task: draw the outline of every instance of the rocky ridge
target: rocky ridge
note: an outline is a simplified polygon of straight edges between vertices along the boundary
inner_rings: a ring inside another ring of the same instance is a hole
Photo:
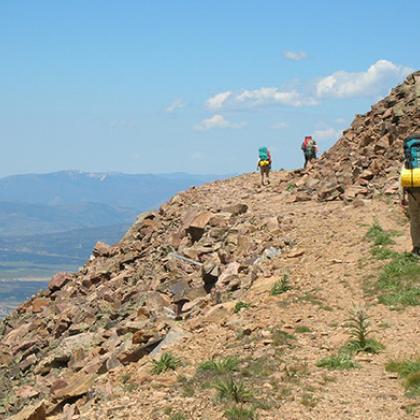
[[[398,191],[398,178],[402,160],[402,143],[406,137],[418,131],[420,126],[420,71],[413,73],[400,85],[394,88],[387,97],[373,105],[370,111],[363,115],[357,115],[349,129],[343,132],[342,136],[333,147],[324,154],[303,176],[295,180],[296,188],[294,199],[302,201],[313,199],[324,201],[338,200],[352,201],[358,197],[369,198],[379,194],[393,195]]]
[[[48,288],[22,305],[0,324],[0,415],[5,417],[17,413],[15,419],[74,418],[130,418],[124,398],[116,392],[118,375],[149,366],[151,359],[169,347],[184,346],[197,340],[200,350],[190,349],[190,356],[197,364],[199,356],[226,353],[236,335],[250,336],[256,331],[262,334],[256,348],[245,347],[261,355],[271,346],[270,328],[279,316],[284,319],[283,328],[302,318],[302,302],[298,296],[290,312],[280,308],[277,302],[265,298],[274,281],[286,273],[299,277],[298,291],[312,294],[315,287],[337,287],[335,275],[345,278],[344,268],[365,275],[358,269],[358,255],[349,255],[349,249],[367,252],[360,241],[366,231],[359,229],[358,235],[340,230],[344,216],[356,224],[366,219],[370,222],[379,214],[387,224],[390,211],[382,202],[370,204],[360,198],[372,198],[392,187],[401,158],[401,140],[413,128],[419,114],[419,71],[363,117],[357,117],[350,131],[307,172],[273,174],[273,187],[260,189],[257,175],[247,175],[189,190],[176,196],[158,210],[141,214],[119,244],[113,245],[97,244],[90,259],[78,273],[59,273],[51,279]],[[166,398],[152,387],[169,386],[146,376],[152,385],[134,398],[143,415],[134,412],[131,418],[160,418],[150,405],[154,398]],[[249,329],[239,320],[232,319],[232,306],[245,298],[261,304],[261,309],[250,310]],[[220,413],[207,402],[207,412],[195,401],[190,401],[192,418],[222,418]],[[337,311],[347,309],[352,299],[363,300],[362,293],[346,294],[342,287],[343,297],[332,304]],[[325,331],[330,331],[325,306],[318,299],[316,316]],[[312,352],[316,353],[329,348],[320,330],[313,338]],[[410,341],[417,330],[410,323],[414,313],[409,312],[407,324],[401,327]],[[399,396],[387,403],[390,410],[406,402]],[[385,150],[377,147],[385,135],[390,142]],[[339,199],[347,202],[357,199],[353,206],[330,202]],[[321,279],[309,273],[312,266],[318,267]],[[113,396],[118,402],[104,403],[103,395]],[[367,180],[365,170],[372,172],[375,166],[382,167]],[[398,103],[404,113],[397,116]],[[96,405],[101,403],[105,406],[103,413]],[[313,198],[322,203],[303,202]],[[300,410],[294,418],[304,418]],[[209,341],[217,351],[207,348]],[[378,319],[384,314],[375,309]],[[395,323],[401,322],[387,312]],[[325,409],[322,415],[335,413]],[[336,186],[327,188],[329,181]]]

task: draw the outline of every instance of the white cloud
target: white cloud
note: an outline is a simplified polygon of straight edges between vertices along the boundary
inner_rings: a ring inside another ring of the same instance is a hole
[[[300,61],[305,59],[307,58],[307,54],[303,51],[293,51],[287,50],[283,52],[283,57],[288,60],[296,61]]]
[[[209,98],[206,102],[207,107],[212,110],[216,110],[221,108],[227,100],[231,97],[232,93],[231,91],[226,91],[217,94]]]
[[[264,87],[252,90],[244,90],[238,93],[234,93],[230,91],[220,93],[210,98],[206,102],[207,106],[212,109],[219,109],[226,106],[235,107],[255,107],[273,104],[297,107],[308,106],[312,106],[318,104],[317,100],[311,97],[306,97],[294,89],[288,90],[283,90],[273,87]]]
[[[181,98],[177,98],[169,105],[165,108],[165,111],[169,113],[171,113],[177,110],[181,109],[185,107],[185,103],[184,102]]]
[[[385,93],[393,86],[399,82],[414,70],[405,66],[395,64],[387,60],[379,60],[372,65],[364,72],[353,72],[339,71],[323,78],[316,83],[316,95],[319,97],[335,97],[342,98],[358,96],[377,96]]]
[[[277,122],[273,124],[272,124],[271,128],[276,129],[283,129],[288,127],[288,124],[284,122]]]
[[[320,129],[316,130],[313,132],[313,136],[315,140],[320,140],[337,139],[340,137],[341,133],[342,132],[333,128],[326,128],[324,129]]]
[[[245,104],[251,106],[257,106],[271,104],[276,104],[287,105],[296,107],[316,105],[317,101],[312,98],[302,96],[297,90],[283,90],[271,87],[264,87],[253,90],[246,90],[235,96],[235,102],[239,104]]]
[[[198,124],[194,127],[196,130],[205,131],[214,128],[239,128],[243,127],[246,123],[233,123],[226,120],[223,116],[219,114],[216,114],[211,117],[204,119]]]

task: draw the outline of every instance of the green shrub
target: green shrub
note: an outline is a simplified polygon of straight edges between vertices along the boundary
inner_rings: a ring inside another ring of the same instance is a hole
[[[236,403],[244,403],[248,401],[252,398],[252,393],[246,389],[245,385],[241,382],[237,381],[232,378],[227,378],[229,379],[218,381],[214,386],[218,393],[218,396],[220,400],[234,401]]]
[[[411,306],[420,305],[420,267],[417,258],[408,253],[396,254],[392,257],[392,261],[385,265],[378,279],[378,288],[382,291],[382,295],[378,298],[380,302],[386,305],[395,306]]]
[[[357,364],[353,361],[350,355],[345,353],[339,353],[341,354],[326,357],[320,360],[316,364],[316,366],[326,368],[330,370],[343,370],[356,368]]]
[[[386,364],[386,370],[390,372],[396,372],[400,377],[404,379],[404,386],[406,390],[408,396],[420,396],[420,357],[416,357],[416,358],[412,360],[392,361]]]
[[[305,326],[299,326],[295,328],[295,332],[298,333],[307,333],[312,332],[312,331],[309,327]]]
[[[243,407],[235,407],[228,409],[225,411],[225,415],[228,420],[252,420],[256,419],[255,414],[255,410],[252,408],[248,409]]]
[[[228,357],[218,360],[210,360],[203,363],[199,365],[198,370],[203,372],[207,371],[208,372],[212,372],[218,374],[223,374],[235,371],[237,370],[240,362],[239,358],[235,357]]]
[[[284,274],[283,277],[274,284],[271,290],[271,295],[275,296],[286,292],[291,289],[291,287],[289,281],[289,276],[286,274]]]
[[[158,375],[165,372],[169,370],[175,370],[178,366],[180,364],[180,360],[175,357],[170,353],[164,353],[159,360],[154,360],[152,361],[153,365],[152,372],[153,374]]]
[[[367,239],[371,241],[376,246],[393,244],[392,236],[395,236],[395,232],[385,232],[376,220],[369,229],[366,235]]]
[[[361,308],[354,308],[350,317],[347,321],[348,332],[354,339],[349,341],[341,350],[345,352],[356,353],[360,352],[379,353],[384,347],[383,345],[374,339],[368,337],[371,332],[368,314]]]
[[[241,302],[237,302],[234,308],[234,313],[239,313],[242,309],[246,309],[250,307],[251,305],[248,303],[247,303],[240,301]]]

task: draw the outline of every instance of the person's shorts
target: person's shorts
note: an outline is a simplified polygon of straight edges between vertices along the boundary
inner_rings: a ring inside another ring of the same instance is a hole
[[[266,165],[268,166],[260,166],[260,170],[261,174],[269,174],[271,167],[271,165]]]

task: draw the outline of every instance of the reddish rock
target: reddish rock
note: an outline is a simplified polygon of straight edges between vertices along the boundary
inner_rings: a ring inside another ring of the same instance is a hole
[[[53,292],[54,292],[61,289],[65,285],[69,282],[71,281],[71,277],[68,273],[62,272],[60,272],[53,276],[48,285],[48,288]]]

